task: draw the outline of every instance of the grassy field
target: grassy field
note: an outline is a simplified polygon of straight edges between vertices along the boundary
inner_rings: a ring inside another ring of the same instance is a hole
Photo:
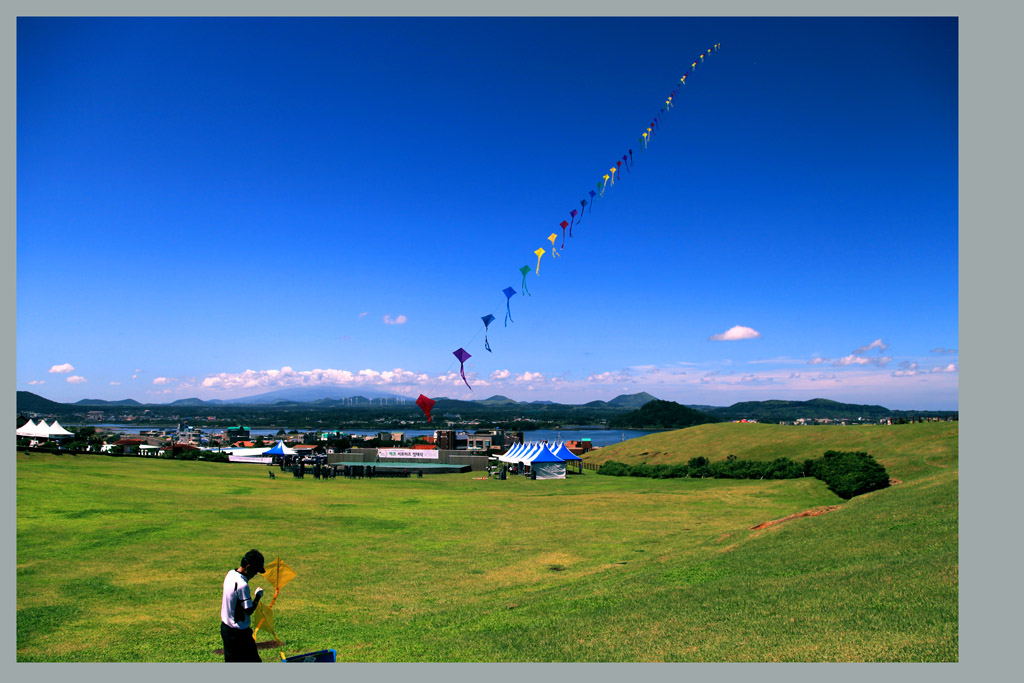
[[[818,481],[655,480],[587,474],[554,481],[477,480],[472,473],[396,480],[269,480],[262,466],[19,453],[17,457],[17,656],[19,661],[218,661],[220,586],[224,575],[250,546],[286,561],[299,576],[282,590],[275,612],[275,628],[285,645],[263,651],[264,659],[333,646],[343,661],[955,661],[958,657],[958,516],[956,423],[888,427],[785,427],[762,425],[710,425],[646,437],[604,449],[601,457],[667,462],[692,457],[816,457],[827,448],[868,450],[904,483],[843,502]],[[841,509],[754,531],[751,526],[833,504]]]

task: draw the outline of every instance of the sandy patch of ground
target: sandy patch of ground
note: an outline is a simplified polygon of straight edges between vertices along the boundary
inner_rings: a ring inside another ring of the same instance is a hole
[[[759,530],[774,526],[794,519],[805,517],[816,516],[840,509],[839,505],[827,506],[801,512],[779,519],[767,521],[752,527],[751,530]]]

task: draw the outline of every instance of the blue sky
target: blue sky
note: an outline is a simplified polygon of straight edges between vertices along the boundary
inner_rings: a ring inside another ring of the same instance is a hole
[[[17,386],[55,400],[227,398],[301,385],[327,384],[396,394],[580,402],[641,391],[684,403],[727,405],[744,400],[827,398],[899,408],[958,408],[958,50],[955,18],[196,19],[22,18],[18,20],[17,143]],[[561,221],[631,147],[635,164],[583,218],[557,260],[548,253],[511,304],[513,322],[504,327],[505,287],[521,288],[520,266],[531,265]],[[637,141],[695,57],[717,42],[723,44],[682,85],[646,152]],[[451,351],[469,350],[467,390]],[[496,315],[485,351],[481,315]]]

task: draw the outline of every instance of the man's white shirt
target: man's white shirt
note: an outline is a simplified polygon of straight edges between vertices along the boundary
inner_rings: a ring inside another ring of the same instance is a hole
[[[242,622],[235,622],[234,617],[236,602],[241,601],[243,607],[247,610],[251,609],[253,605],[247,578],[235,569],[228,572],[224,580],[221,613],[221,622],[233,628],[243,629],[251,627],[251,616],[247,614]]]

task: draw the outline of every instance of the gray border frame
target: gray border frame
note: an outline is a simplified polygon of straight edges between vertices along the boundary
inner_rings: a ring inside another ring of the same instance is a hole
[[[813,664],[791,665],[700,664],[632,665],[349,664],[343,669],[304,669],[301,678],[470,680],[517,681],[525,678],[551,680],[566,678],[667,680],[687,677],[746,680],[753,676],[786,681],[855,678],[962,680],[976,676],[991,678],[1014,669],[1021,601],[1019,533],[1009,532],[1011,483],[1020,478],[1019,445],[1014,453],[1009,438],[1018,391],[998,363],[1013,360],[1011,345],[1022,326],[1017,322],[1019,279],[1015,256],[1021,243],[1019,219],[1007,200],[1020,192],[1015,153],[1020,153],[1020,134],[1010,137],[1022,109],[1015,78],[1010,80],[1024,8],[1012,2],[916,2],[912,0],[820,2],[781,0],[768,5],[753,0],[707,3],[642,0],[626,3],[619,0],[521,0],[514,5],[466,0],[436,0],[430,4],[406,0],[385,0],[374,5],[318,0],[182,1],[160,0],[144,3],[110,0],[83,3],[71,0],[12,0],[0,12],[0,35],[5,36],[0,84],[6,94],[0,115],[3,131],[2,207],[3,311],[10,323],[2,344],[9,358],[1,373],[9,389],[0,400],[9,417],[15,413],[16,295],[16,16],[231,16],[429,15],[532,16],[958,16],[960,33],[960,183],[961,359],[966,355],[968,372],[960,388],[963,443],[972,463],[961,483],[960,663],[953,664]],[[225,673],[213,665],[153,664],[16,664],[16,583],[11,579],[3,591],[3,659],[17,679],[67,677],[89,680],[223,678]],[[16,550],[16,475],[4,478],[8,514],[2,535],[9,550]],[[248,670],[255,679],[280,678],[279,670]],[[999,470],[982,467],[995,455]]]

